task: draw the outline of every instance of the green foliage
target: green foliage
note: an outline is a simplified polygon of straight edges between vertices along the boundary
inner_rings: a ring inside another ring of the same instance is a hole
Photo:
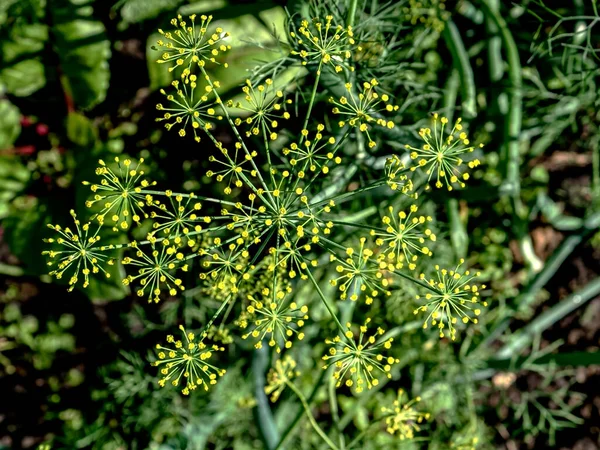
[[[0,4],[0,237],[0,273],[21,283],[60,289],[89,312],[31,313],[27,295],[15,297],[10,280],[0,312],[0,372],[15,378],[39,377],[39,434],[25,424],[11,425],[57,448],[184,450],[188,448],[489,449],[508,439],[540,447],[571,445],[564,428],[584,426],[582,388],[566,366],[589,366],[598,355],[561,345],[560,341],[580,305],[591,302],[580,323],[587,331],[600,285],[592,267],[572,275],[573,267],[592,266],[593,250],[586,242],[597,232],[600,195],[598,52],[593,43],[599,15],[596,0],[559,4],[535,0],[510,4],[493,0],[454,3],[441,0],[361,1],[288,1],[283,9],[269,2],[30,0]]]

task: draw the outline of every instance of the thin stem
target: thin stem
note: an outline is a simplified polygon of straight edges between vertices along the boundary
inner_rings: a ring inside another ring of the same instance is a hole
[[[316,75],[315,81],[313,87],[310,100],[308,105],[308,109],[306,115],[303,125],[303,129],[307,129],[307,127],[310,116],[314,103],[320,78],[322,66],[322,60],[320,60]],[[304,139],[304,135],[301,140],[301,144]]]
[[[331,377],[328,384],[328,391],[330,407],[335,427],[338,433],[340,450],[345,450],[346,446],[345,443],[345,439],[341,429],[340,428],[340,420],[338,404],[336,395],[335,378]]]
[[[283,433],[281,439],[275,448],[275,450],[281,450],[288,439],[289,439],[296,427],[299,423],[303,415],[304,408],[300,408],[292,421],[288,426],[288,427]],[[320,370],[320,374],[314,386],[312,391],[307,400],[307,403],[310,405],[313,401],[318,391],[325,376],[328,371],[326,370]]]
[[[333,311],[313,275],[311,270],[307,270],[308,277],[309,277],[322,301],[328,311],[334,320],[342,335],[344,335],[345,331],[342,325]]]
[[[340,450],[328,437],[317,423],[311,411],[310,406],[305,398],[301,392],[297,389],[293,383],[286,381],[286,385],[294,392],[301,402],[310,423],[313,428],[330,448],[334,450]]]

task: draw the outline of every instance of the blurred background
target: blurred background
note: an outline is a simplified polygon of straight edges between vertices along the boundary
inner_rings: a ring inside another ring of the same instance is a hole
[[[161,87],[169,86],[172,74],[154,61],[161,55],[151,47],[175,14],[209,14],[232,35],[228,71],[217,65],[209,70],[221,83],[225,98],[231,98],[251,72],[281,57],[278,39],[285,40],[287,13],[306,13],[307,1],[167,0],[0,0],[0,449],[35,449],[47,442],[54,449],[230,449],[264,448],[256,416],[251,347],[232,354],[228,374],[212,393],[184,399],[172,391],[157,389],[155,369],[148,364],[149,351],[181,317],[206,322],[217,304],[197,289],[150,308],[122,284],[118,265],[113,278],[94,281],[88,289],[68,292],[65,284],[50,279],[43,252],[48,223],[68,224],[70,208],[82,211],[90,190],[80,182],[93,179],[97,160],[126,154],[136,159],[144,157],[153,180],[172,189],[208,193],[217,192],[206,177],[208,147],[167,132],[155,122]],[[470,255],[470,264],[482,267],[494,311],[482,327],[491,332],[481,346],[508,357],[485,368],[480,380],[455,382],[460,348],[445,344],[436,357],[421,356],[431,343],[424,337],[403,339],[408,357],[405,370],[414,381],[438,377],[436,421],[427,431],[433,442],[403,444],[377,439],[363,448],[445,448],[465,435],[464,448],[559,448],[589,450],[600,448],[600,357],[600,239],[599,80],[600,38],[595,0],[487,2],[500,11],[513,34],[522,66],[523,127],[519,135],[521,162],[512,162],[526,212],[514,216],[509,198],[516,184],[502,177],[506,157],[500,147],[505,137],[498,118],[505,115],[511,67],[500,60],[499,30],[485,21],[479,1],[394,1],[386,31],[411,40],[410,52],[391,52],[387,62],[404,113],[397,123],[400,133],[418,129],[429,112],[445,108],[447,92],[455,92],[452,102],[487,144],[473,187],[457,195],[435,192],[431,209],[442,222],[440,233],[448,238],[447,254]],[[358,432],[366,427],[369,409],[384,397],[373,396],[372,405],[349,398],[339,404],[343,411],[356,410],[348,425]],[[305,427],[288,448],[321,448]],[[291,66],[297,95],[301,95],[311,71]],[[277,405],[276,420],[285,423],[297,406],[284,400]],[[388,321],[402,323],[413,311],[403,312],[400,298]],[[314,413],[326,422],[330,413],[325,406]],[[394,145],[382,145],[379,156],[394,152]],[[522,341],[499,339],[521,331]],[[379,2],[368,0],[363,7],[376,10]],[[325,96],[315,110],[327,109]],[[470,402],[462,403],[463,392],[469,392]],[[478,444],[472,441],[473,429],[477,428]]]

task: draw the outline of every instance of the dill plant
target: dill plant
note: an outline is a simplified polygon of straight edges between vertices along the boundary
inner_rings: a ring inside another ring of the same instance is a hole
[[[275,402],[288,386],[302,404],[311,425],[329,448],[339,448],[316,423],[307,400],[292,380],[299,374],[291,345],[306,338],[303,328],[311,321],[311,309],[324,307],[328,314],[327,349],[319,364],[336,386],[357,393],[377,387],[399,361],[394,352],[394,338],[386,334],[376,316],[358,323],[342,316],[339,302],[349,302],[367,313],[375,302],[385,303],[401,280],[417,289],[415,314],[423,316],[422,329],[437,328],[439,336],[457,340],[458,332],[481,313],[480,287],[472,272],[435,267],[434,274],[421,273],[416,269],[437,260],[432,245],[438,239],[431,228],[432,217],[418,213],[430,187],[450,189],[464,187],[470,173],[480,162],[470,156],[474,148],[459,118],[448,133],[449,119],[434,113],[432,125],[418,131],[421,141],[387,156],[374,177],[361,177],[361,158],[353,162],[343,149],[355,143],[375,152],[381,134],[395,129],[401,108],[372,70],[364,70],[370,37],[353,26],[357,2],[351,2],[345,19],[337,11],[289,21],[288,45],[282,43],[286,64],[308,68],[314,75],[307,95],[293,101],[292,90],[277,88],[278,71],[267,77],[251,77],[243,84],[239,102],[222,98],[221,84],[207,68],[221,63],[220,56],[230,50],[227,31],[211,27],[211,16],[175,17],[156,45],[163,53],[157,64],[166,64],[174,77],[170,88],[161,90],[164,99],[157,107],[157,125],[195,143],[212,166],[205,175],[216,182],[224,194],[218,198],[197,193],[162,190],[143,172],[144,160],[119,159],[98,162],[97,179],[86,181],[92,194],[85,206],[97,208],[83,226],[72,212],[76,228],[48,225],[58,235],[47,240],[52,248],[44,252],[55,278],[68,277],[69,290],[80,284],[85,288],[91,276],[109,276],[105,266],[120,263],[128,272],[121,282],[152,304],[196,287],[220,303],[211,318],[191,331],[181,327],[181,339],[169,333],[165,345],[157,344],[153,365],[158,372],[158,385],[178,388],[185,396],[216,384],[226,370],[219,355],[232,340],[217,344],[225,326],[238,325],[241,337],[260,349],[267,346],[283,356],[276,357],[265,390]],[[418,398],[404,403],[402,391],[380,418],[390,434],[412,440],[430,414],[417,410]],[[407,205],[404,209],[381,209],[379,223],[347,219],[344,204],[360,201],[367,192],[384,189]],[[102,246],[103,227],[128,235],[129,228],[150,225],[145,239]],[[328,91],[328,114],[320,118],[315,108],[325,84],[339,87]],[[294,121],[301,125],[296,136],[286,131],[284,123]],[[194,272],[198,283],[184,286],[184,272]],[[222,139],[216,127],[228,127],[232,140]],[[441,15],[423,21],[442,28]],[[296,295],[307,285],[312,296]],[[237,320],[227,321],[230,313],[237,312]],[[117,262],[117,255],[124,250],[126,255]]]

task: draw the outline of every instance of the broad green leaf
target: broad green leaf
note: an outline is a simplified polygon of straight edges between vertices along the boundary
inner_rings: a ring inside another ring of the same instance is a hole
[[[124,21],[128,23],[135,23],[154,18],[169,11],[173,11],[185,1],[183,0],[127,0],[121,10],[121,16]]]
[[[0,84],[4,85],[4,89],[11,94],[18,96],[28,96],[45,85],[45,72],[40,57],[48,37],[48,30],[46,25],[40,24],[15,25],[10,31],[8,38],[0,42]]]
[[[22,97],[28,96],[44,86],[46,81],[45,78],[44,65],[37,59],[29,59],[7,67],[0,72],[0,85],[4,85],[4,89],[11,94]]]
[[[59,0],[56,7],[53,11],[55,24],[52,29],[55,43],[55,50],[59,57],[61,70],[64,75],[62,79],[63,85],[67,91],[71,95],[76,106],[84,109],[88,109],[102,102],[105,98],[109,83],[110,74],[108,60],[111,54],[110,49],[110,44],[106,36],[104,25],[100,22],[92,19],[92,8],[75,0]]]
[[[70,141],[81,147],[93,146],[97,138],[96,131],[90,119],[79,113],[69,113],[67,119],[67,135]]]
[[[0,100],[0,116],[2,119],[0,122],[0,150],[11,147],[19,135],[21,130],[20,121],[20,114],[18,108],[12,104],[7,100]]]

